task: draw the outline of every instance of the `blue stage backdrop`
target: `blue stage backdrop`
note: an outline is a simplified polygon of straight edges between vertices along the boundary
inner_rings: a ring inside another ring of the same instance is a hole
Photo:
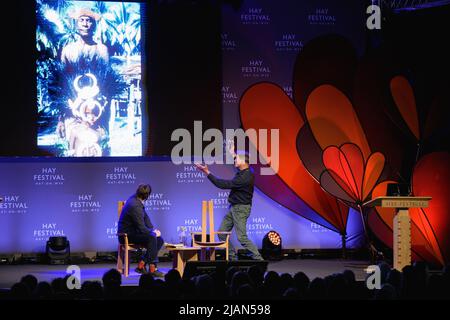
[[[216,227],[226,212],[228,192],[217,189],[200,173],[193,166],[187,165],[176,166],[169,161],[149,161],[142,159],[113,158],[90,161],[63,159],[11,159],[0,161],[0,194],[5,200],[0,206],[0,253],[27,252],[43,252],[47,238],[54,235],[64,235],[68,237],[73,251],[111,251],[117,248],[117,200],[124,200],[133,193],[140,182],[150,183],[154,189],[147,207],[154,224],[161,230],[166,242],[177,242],[180,228],[184,226],[189,231],[199,231],[201,226],[201,200],[214,199]],[[310,40],[325,34],[336,33],[348,38],[360,55],[364,48],[366,10],[364,1],[354,0],[341,1],[329,0],[285,0],[281,1],[261,0],[244,0],[238,8],[224,2],[222,14],[223,83],[222,87],[223,129],[241,127],[239,115],[239,99],[247,88],[260,81],[270,81],[279,85],[291,96],[294,63],[297,55]],[[249,236],[260,248],[263,236],[270,230],[276,230],[282,235],[284,248],[341,248],[341,238],[339,234],[310,221],[284,208],[256,189],[251,217],[248,222]],[[361,225],[359,216],[351,210],[347,230],[349,248],[358,246],[361,239]],[[211,166],[212,171],[226,178],[233,177],[233,168],[229,166]]]
[[[182,226],[186,227],[188,232],[201,230],[201,200],[214,200],[215,225],[218,226],[228,207],[227,201],[228,191],[215,188],[205,176],[190,165],[175,165],[168,161],[73,162],[69,161],[35,161],[29,160],[17,162],[0,162],[0,196],[4,198],[4,202],[0,204],[0,253],[29,252],[44,252],[46,240],[51,236],[68,236],[73,252],[90,251],[113,251],[117,249],[117,240],[116,236],[118,215],[117,202],[133,194],[138,184],[142,182],[150,183],[153,191],[147,203],[147,210],[153,222],[162,232],[164,239],[168,242],[177,242]],[[256,189],[251,217],[248,222],[249,236],[260,248],[263,236],[270,230],[276,230],[282,235],[284,248],[339,248],[341,244],[340,235],[305,219],[280,206]],[[359,216],[353,211],[349,218],[348,233],[350,247],[354,247],[360,239],[361,232]],[[231,178],[235,169],[226,165],[211,165],[211,171],[219,176]]]
[[[292,84],[294,64],[298,54],[309,41],[324,35],[335,34],[345,37],[351,42],[360,56],[364,52],[366,35],[367,1],[355,0],[338,1],[334,0],[284,0],[280,1],[264,0],[243,0],[238,8],[231,5],[224,5],[222,11],[222,31],[221,35],[223,58],[223,81],[222,90],[223,112],[223,128],[235,128],[240,126],[239,109],[239,101],[241,96],[247,88],[258,82],[269,81],[277,84],[285,90],[286,94],[292,97]]]

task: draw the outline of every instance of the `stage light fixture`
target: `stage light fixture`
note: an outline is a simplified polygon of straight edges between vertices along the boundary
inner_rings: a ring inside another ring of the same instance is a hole
[[[46,245],[46,253],[49,260],[50,264],[66,264],[70,257],[70,243],[67,237],[50,237]]]
[[[281,260],[282,258],[282,239],[279,233],[273,230],[272,230],[267,233],[263,239],[262,244],[262,254],[265,260]]]

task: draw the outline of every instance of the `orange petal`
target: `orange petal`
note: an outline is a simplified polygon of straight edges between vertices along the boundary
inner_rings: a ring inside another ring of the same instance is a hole
[[[364,177],[363,188],[363,196],[362,200],[365,200],[369,195],[373,188],[377,182],[383,170],[385,163],[385,158],[383,154],[379,152],[376,152],[371,155],[367,161],[365,168]]]
[[[361,150],[365,160],[370,156],[370,148],[358,118],[351,103],[343,93],[331,85],[321,85],[311,92],[306,103],[306,113],[310,126],[315,138],[323,150],[330,145],[340,146],[345,143],[355,143]]]
[[[393,208],[385,208],[376,206],[375,208],[382,220],[392,231],[393,227],[393,221],[395,214],[395,209]],[[373,189],[372,194],[372,199],[374,199],[381,196],[386,196],[387,192],[387,185],[390,183],[398,183],[395,181],[384,181],[380,183]]]
[[[324,150],[322,159],[325,167],[326,167],[337,184],[356,201],[359,197],[358,194],[358,190],[354,177],[353,179],[352,168],[346,156],[338,147],[334,146],[329,146]]]
[[[340,230],[345,230],[345,223],[341,216],[340,203],[333,197],[323,191],[318,183],[309,173],[303,165],[297,153],[296,146],[296,139],[297,135],[304,123],[303,118],[291,100],[279,86],[269,83],[259,83],[249,88],[241,98],[240,107],[241,121],[244,128],[247,129],[252,128],[257,130],[262,129],[279,129],[279,157],[280,161],[278,173],[279,177],[306,203],[316,212]],[[251,142],[255,145],[256,141],[252,141],[252,137],[250,137]]]
[[[402,76],[397,76],[391,79],[390,85],[390,89],[394,100],[396,105],[402,116],[409,128],[418,141],[420,138],[418,118],[415,100],[414,94],[412,89],[408,81]]]
[[[423,209],[419,208],[409,208],[409,212],[412,222],[419,228],[421,233],[425,237],[435,256],[439,261],[443,265],[445,265],[444,257],[442,255],[441,250],[435,236],[431,225]]]
[[[423,208],[417,216],[413,216],[414,221],[418,219],[417,223],[423,223],[423,227],[422,231],[428,235],[435,251],[440,253],[443,264],[449,263],[450,259],[450,231],[449,212],[450,202],[449,198],[450,188],[450,153],[446,152],[433,152],[424,156],[419,160],[414,169],[412,181],[413,193],[416,196],[431,196],[432,198],[427,208]]]
[[[340,148],[345,156],[346,159],[351,169],[352,178],[354,181],[355,188],[357,193],[357,198],[362,201],[365,198],[362,198],[362,191],[364,171],[364,160],[363,155],[361,151],[356,144],[348,143],[341,146]]]

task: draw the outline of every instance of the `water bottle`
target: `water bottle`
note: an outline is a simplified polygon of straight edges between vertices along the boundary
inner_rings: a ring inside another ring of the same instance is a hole
[[[185,246],[187,245],[186,240],[187,240],[186,237],[186,228],[182,227],[181,226],[181,231],[179,235],[179,242]]]

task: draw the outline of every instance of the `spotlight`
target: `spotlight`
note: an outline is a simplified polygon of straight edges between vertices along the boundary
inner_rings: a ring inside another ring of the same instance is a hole
[[[46,252],[48,259],[49,257],[50,264],[66,264],[70,256],[70,243],[66,237],[50,237],[46,245]]]
[[[262,246],[262,254],[265,260],[281,260],[282,258],[282,240],[280,234],[277,232],[272,230],[267,233],[263,239]]]

